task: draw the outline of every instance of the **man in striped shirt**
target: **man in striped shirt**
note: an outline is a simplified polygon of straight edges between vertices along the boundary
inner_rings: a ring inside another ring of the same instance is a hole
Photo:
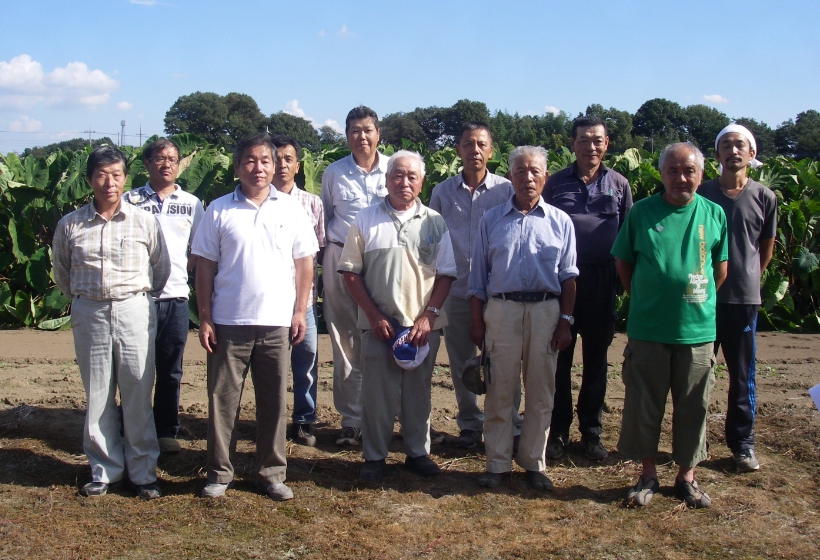
[[[294,139],[284,136],[273,136],[272,140],[276,150],[276,163],[274,175],[271,183],[279,192],[290,195],[302,205],[309,217],[318,241],[319,250],[314,256],[313,276],[306,313],[306,331],[304,340],[291,349],[291,368],[293,376],[293,388],[294,400],[292,414],[292,423],[288,430],[288,439],[298,444],[312,447],[316,445],[316,438],[312,433],[312,425],[316,420],[317,380],[318,372],[318,339],[315,302],[318,261],[325,243],[323,204],[319,197],[298,188],[295,183],[295,177],[300,168],[301,152],[300,144]]]
[[[156,483],[156,464],[159,453],[151,403],[154,374],[155,309],[151,295],[161,292],[170,274],[170,259],[158,224],[153,216],[121,201],[127,171],[123,154],[114,147],[102,146],[90,153],[87,165],[87,180],[93,191],[93,201],[62,218],[57,226],[52,247],[53,273],[56,284],[66,296],[72,298],[71,317],[77,361],[86,393],[87,407],[83,444],[92,472],[92,480],[79,490],[84,497],[106,495],[110,485],[122,483],[126,475],[142,500],[161,496]],[[123,438],[115,396],[118,388],[122,410]]]

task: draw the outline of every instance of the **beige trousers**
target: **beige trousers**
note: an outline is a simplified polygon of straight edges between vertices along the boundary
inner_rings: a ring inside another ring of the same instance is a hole
[[[360,365],[361,339],[361,329],[357,327],[359,307],[351,297],[344,283],[342,274],[337,272],[338,262],[343,248],[331,243],[325,248],[323,263],[323,311],[332,345],[333,367],[333,392],[334,406],[341,416],[341,426],[361,428],[362,422],[361,390],[362,386],[362,377]]]
[[[488,472],[505,473],[511,470],[516,389],[523,373],[525,409],[516,463],[527,471],[543,471],[545,467],[545,452],[555,392],[555,372],[558,354],[550,349],[550,343],[560,315],[558,299],[532,303],[520,303],[490,298],[484,316],[487,329],[485,337],[491,363],[491,373],[484,404],[485,412],[484,433]]]

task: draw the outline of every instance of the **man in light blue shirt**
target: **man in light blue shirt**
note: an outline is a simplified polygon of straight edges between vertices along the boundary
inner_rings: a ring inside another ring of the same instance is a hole
[[[541,196],[547,176],[546,149],[523,145],[509,154],[509,167],[515,194],[503,205],[487,211],[481,221],[473,253],[469,282],[472,311],[471,340],[479,347],[483,342],[490,358],[490,372],[485,400],[484,435],[488,470],[479,479],[479,484],[488,487],[498,487],[504,473],[510,472],[512,458],[514,397],[524,363],[523,377],[527,412],[524,416],[516,462],[524,469],[527,481],[535,490],[551,490],[553,485],[545,473],[545,453],[555,390],[555,372],[558,352],[569,345],[577,275],[574,228],[568,214],[544,203]],[[545,336],[551,340],[547,346],[542,342]]]
[[[346,119],[346,136],[352,154],[329,165],[322,176],[321,196],[325,217],[327,243],[323,258],[323,281],[323,310],[332,344],[333,364],[333,404],[341,416],[341,432],[336,441],[337,445],[356,445],[360,442],[362,421],[361,391],[362,377],[360,365],[361,331],[357,324],[358,306],[347,291],[340,274],[335,273],[350,226],[360,210],[380,202],[387,194],[385,179],[388,158],[376,150],[380,138],[378,116],[371,108],[360,106],[350,111]]]

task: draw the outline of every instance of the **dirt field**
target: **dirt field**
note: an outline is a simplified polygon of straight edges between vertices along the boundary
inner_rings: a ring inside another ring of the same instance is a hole
[[[206,395],[204,353],[192,336],[186,357],[182,401],[182,453],[159,458],[162,499],[144,503],[126,488],[96,500],[78,496],[77,488],[91,478],[81,446],[85,402],[69,332],[23,331],[0,331],[0,558],[468,558],[472,559],[525,558],[681,559],[704,558],[818,558],[820,545],[820,417],[806,391],[820,381],[820,336],[763,333],[758,335],[758,380],[757,453],[762,465],[761,472],[738,475],[722,440],[727,381],[725,367],[719,365],[709,424],[710,458],[695,471],[700,483],[713,499],[713,508],[687,512],[671,494],[675,468],[669,461],[669,421],[661,443],[661,492],[645,510],[625,509],[621,501],[638,474],[635,463],[621,461],[615,450],[623,398],[620,370],[625,337],[619,334],[610,352],[610,378],[603,442],[613,453],[599,464],[585,459],[576,441],[562,460],[550,463],[547,471],[557,487],[550,495],[529,490],[520,472],[515,472],[498,489],[487,491],[476,484],[477,475],[484,470],[483,448],[468,453],[446,442],[433,448],[433,456],[444,472],[430,480],[404,472],[401,439],[395,438],[384,483],[359,483],[360,452],[335,447],[339,419],[332,406],[330,355],[326,336],[321,343],[318,447],[314,449],[288,444],[288,480],[296,499],[280,505],[254,492],[251,473],[255,434],[252,390],[245,392],[236,462],[238,483],[223,500],[204,500],[196,497],[204,484]],[[456,436],[455,403],[443,349],[433,381],[433,423],[435,428]]]

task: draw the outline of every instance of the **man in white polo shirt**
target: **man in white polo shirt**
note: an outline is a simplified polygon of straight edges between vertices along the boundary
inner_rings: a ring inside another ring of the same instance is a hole
[[[209,401],[207,471],[208,482],[202,493],[203,498],[223,496],[235,473],[230,456],[235,446],[235,428],[245,376],[250,368],[253,378],[257,411],[257,439],[256,484],[259,489],[276,501],[292,499],[293,493],[284,483],[286,475],[285,435],[286,427],[286,393],[290,348],[303,340],[306,328],[305,315],[312,280],[313,256],[319,249],[309,218],[299,202],[272,187],[276,151],[268,135],[261,134],[240,139],[233,153],[234,169],[241,182],[233,192],[218,199],[209,206],[195,238],[192,251],[198,257],[196,280],[200,323],[200,342],[207,352],[207,380]]]
[[[176,439],[179,428],[178,412],[182,371],[182,362],[189,326],[188,297],[189,292],[188,275],[195,265],[197,258],[190,254],[190,246],[204,212],[203,206],[199,199],[184,190],[175,183],[180,157],[178,146],[162,137],[143,148],[143,160],[149,175],[149,181],[146,185],[130,191],[124,195],[125,200],[155,216],[162,231],[171,261],[171,274],[161,294],[154,301],[157,314],[157,328],[155,344],[155,360],[156,376],[153,406],[154,419],[160,450],[164,453],[175,453],[181,449]]]

